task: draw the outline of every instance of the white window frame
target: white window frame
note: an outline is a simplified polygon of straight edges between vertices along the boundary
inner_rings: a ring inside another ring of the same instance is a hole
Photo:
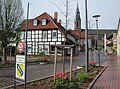
[[[37,26],[38,25],[38,21],[39,20],[35,19],[33,21],[33,26]]]
[[[21,32],[20,34],[20,38],[23,39],[24,37],[24,32]]]
[[[42,21],[42,25],[47,25],[47,19],[43,18]]]
[[[31,38],[32,34],[31,36],[31,31],[28,31],[28,38]]]

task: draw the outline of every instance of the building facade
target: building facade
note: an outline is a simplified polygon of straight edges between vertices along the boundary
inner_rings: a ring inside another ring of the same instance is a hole
[[[61,21],[60,19],[58,23],[58,14],[56,11],[54,14],[54,18],[52,18],[49,14],[45,12],[46,13],[44,13],[33,19],[29,19],[28,22],[28,35],[27,39],[28,47],[28,54],[31,55],[37,55],[41,53],[41,52],[45,52],[46,55],[53,54],[54,54],[55,49],[53,49],[55,48],[51,46],[54,45],[63,45],[65,40],[65,44],[68,45],[75,45],[77,40],[72,34],[67,33],[66,35],[67,35],[65,39],[65,33],[66,29],[61,25]],[[20,37],[20,39],[25,40],[26,32],[25,34],[26,26],[26,20],[24,20],[22,24],[23,25],[21,29],[19,30],[21,34]],[[61,54],[61,50],[58,49],[58,54]]]
[[[119,20],[117,30],[117,55],[120,56],[120,17]]]

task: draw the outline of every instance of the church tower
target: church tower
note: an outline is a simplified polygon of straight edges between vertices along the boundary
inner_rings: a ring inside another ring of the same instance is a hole
[[[78,3],[77,4],[76,15],[74,25],[75,29],[74,27],[75,30],[80,30],[81,32],[81,21],[79,8]]]

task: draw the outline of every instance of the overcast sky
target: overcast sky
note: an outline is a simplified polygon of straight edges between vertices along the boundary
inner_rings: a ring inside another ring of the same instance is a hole
[[[95,28],[95,19],[92,18],[92,16],[98,14],[102,16],[99,19],[99,28],[104,28],[117,29],[118,22],[120,15],[120,9],[119,11],[120,5],[120,0],[88,0],[88,18],[90,26],[90,28]],[[55,12],[59,12],[59,19],[61,19],[63,23],[64,26],[65,24],[64,25],[65,21],[65,17],[63,13],[64,12],[65,14],[65,8],[64,3],[65,5],[65,0],[22,0],[24,11],[24,17],[26,18],[27,3],[29,2],[30,4],[30,8],[29,19],[34,18],[38,16],[44,12],[46,12],[50,14],[52,17],[54,13]],[[74,22],[75,14],[77,5],[77,1],[78,3],[80,12],[82,23],[82,28],[85,28],[85,10],[84,1],[86,0],[69,0],[69,13],[70,13],[68,18],[70,19],[69,24],[69,28],[74,28]],[[58,9],[59,8],[61,9]]]

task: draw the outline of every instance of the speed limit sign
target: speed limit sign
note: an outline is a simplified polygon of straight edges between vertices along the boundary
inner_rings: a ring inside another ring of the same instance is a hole
[[[18,43],[17,49],[18,47],[18,52],[21,53],[24,51],[24,43],[21,39]]]

